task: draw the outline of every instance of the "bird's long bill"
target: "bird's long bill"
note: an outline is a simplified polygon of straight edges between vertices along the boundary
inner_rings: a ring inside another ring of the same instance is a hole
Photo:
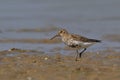
[[[56,35],[54,36],[50,39],[51,40],[59,36],[60,35]]]

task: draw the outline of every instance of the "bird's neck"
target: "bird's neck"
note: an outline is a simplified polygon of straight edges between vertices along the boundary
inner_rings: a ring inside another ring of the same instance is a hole
[[[65,34],[61,36],[63,42],[64,40],[65,42],[69,39],[70,35],[71,34]]]

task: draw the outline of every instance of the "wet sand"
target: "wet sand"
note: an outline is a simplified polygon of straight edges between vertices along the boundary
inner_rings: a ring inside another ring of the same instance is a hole
[[[78,61],[75,61],[75,53],[71,51],[70,54],[66,55],[61,54],[59,50],[68,50],[70,51],[71,49],[67,47],[62,48],[60,47],[53,47],[52,50],[50,50],[51,53],[57,51],[57,52],[52,54],[48,54],[43,51],[31,50],[26,50],[28,49],[22,50],[23,49],[13,48],[8,50],[4,50],[0,51],[0,80],[120,80],[120,52],[115,50],[114,48],[110,48],[103,50],[94,52],[90,52],[86,51]],[[12,39],[9,38],[5,39],[0,39],[0,42],[3,43],[16,43],[14,42],[20,43],[41,44],[57,44],[61,42],[61,40],[59,39],[50,40],[48,39],[34,39],[27,38],[23,39]],[[113,35],[108,36],[108,35],[104,36],[103,35],[103,39],[108,40],[113,36],[115,38],[113,39],[118,41],[118,37],[116,37]],[[33,30],[28,30],[29,33],[29,31],[31,32]]]
[[[81,59],[78,59],[80,60],[76,62],[74,56],[72,55],[63,55],[59,53],[53,54],[55,55],[50,55],[46,54],[43,52],[31,50],[24,50],[13,48],[12,49],[1,51],[0,52],[0,79],[3,80],[119,80],[120,78],[120,56],[119,52],[113,51],[115,50],[109,49],[105,50],[96,52],[85,52]],[[17,55],[14,55],[15,54]]]
[[[120,40],[120,0],[103,0],[99,1],[89,0],[75,0],[77,1],[72,0],[68,2],[68,0],[64,1],[57,1],[55,0],[51,1],[39,0],[32,0],[28,1],[23,0],[15,1],[16,0],[3,1],[1,0],[0,5],[1,3],[0,13],[1,11],[0,18],[0,74],[0,80],[120,80],[120,44],[119,46]],[[52,40],[46,39],[54,36],[60,27],[65,28],[73,33],[78,34],[84,35],[87,37],[99,39],[103,41],[100,45],[93,47],[96,51],[92,51],[92,49],[86,51],[82,56],[82,57],[79,61],[75,62],[75,55],[74,51],[70,51],[71,49],[58,44],[62,41],[55,39],[57,40]]]
[[[0,80],[120,80],[120,52],[118,51],[114,48],[110,48],[93,52],[86,51],[78,61],[75,61],[75,53],[71,51],[69,54],[67,53],[63,53],[68,55],[63,55],[64,54],[60,53],[60,50],[63,50],[70,51],[71,49],[67,47],[63,47],[62,45],[62,48],[57,46],[58,47],[52,47],[52,49],[48,51],[52,53],[50,54],[43,51],[47,50],[45,49],[42,51],[37,51],[36,49],[30,50],[26,50],[28,49],[23,50],[18,48],[14,48],[6,50],[1,50],[0,53]],[[34,38],[24,38],[20,39],[14,38],[3,38],[5,39],[0,39],[0,43],[20,43],[37,44],[51,44],[49,45],[61,43],[61,41],[58,37],[58,39],[51,40],[43,38],[38,39]],[[44,31],[41,33],[48,31],[46,32],[52,31],[52,29],[46,29],[42,28],[44,29],[28,29],[12,30],[8,30],[13,32],[15,32],[14,31],[19,33],[20,32],[39,32]],[[105,40],[109,40],[115,42],[119,42],[119,40],[118,35],[114,34],[116,35],[104,35],[102,38]],[[57,30],[57,28],[53,28],[53,30],[54,32],[54,29]],[[112,40],[113,38],[114,36],[114,40]]]

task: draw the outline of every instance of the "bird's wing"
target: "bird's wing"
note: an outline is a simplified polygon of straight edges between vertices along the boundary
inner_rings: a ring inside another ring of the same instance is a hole
[[[73,40],[85,42],[102,42],[100,40],[92,39],[90,39],[86,37],[84,37],[80,35],[75,34],[71,34],[71,36],[73,39]]]
[[[71,36],[73,39],[74,40],[79,41],[83,41],[85,42],[89,39],[80,35],[75,34],[71,34]]]

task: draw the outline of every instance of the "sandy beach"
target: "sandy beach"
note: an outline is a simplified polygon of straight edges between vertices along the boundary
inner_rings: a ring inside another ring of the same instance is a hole
[[[64,55],[57,53],[53,55],[44,54],[43,52],[30,50],[24,50],[12,48],[12,49],[1,51],[0,52],[0,79],[3,80],[119,80],[120,78],[120,56],[119,52],[117,52],[113,50],[107,50],[95,52],[94,53],[90,52],[86,52],[82,58],[77,61],[75,61],[75,57],[70,55]],[[106,55],[103,54],[106,53]]]

